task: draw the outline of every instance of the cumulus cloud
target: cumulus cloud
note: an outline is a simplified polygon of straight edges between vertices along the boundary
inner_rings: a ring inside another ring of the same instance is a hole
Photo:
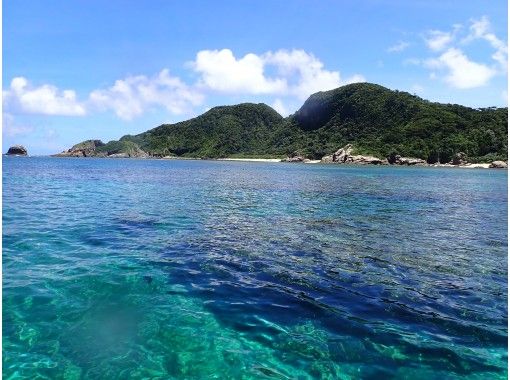
[[[484,16],[479,19],[471,20],[469,28],[465,28],[460,24],[453,25],[452,30],[447,32],[435,30],[427,32],[425,42],[429,49],[439,55],[429,59],[421,60],[420,63],[432,70],[429,75],[432,79],[440,78],[453,87],[461,89],[466,89],[484,86],[495,76],[502,73],[507,73],[508,51],[507,43],[497,37],[491,30],[491,26],[488,17]],[[488,62],[477,62],[470,58],[465,51],[469,51],[469,44],[475,40],[484,40],[493,48],[494,52]]]
[[[268,65],[273,65],[288,84],[287,89],[287,94],[303,99],[316,92],[329,90],[338,87],[343,84],[338,71],[331,71],[324,69],[323,63],[313,55],[301,50],[279,50],[275,52],[268,52],[264,54],[264,58]]]
[[[394,52],[401,52],[408,48],[410,45],[410,43],[405,41],[401,41],[396,44],[392,46],[390,46],[387,50],[387,52],[393,53]]]
[[[197,90],[181,81],[178,77],[171,76],[168,69],[164,69],[159,74],[152,77],[148,77],[143,75],[135,76],[131,76],[124,79],[118,80],[110,88],[106,89],[95,90],[90,94],[89,99],[90,105],[101,110],[113,110],[117,116],[125,120],[131,120],[145,112],[148,107],[155,106],[161,106],[167,109],[170,113],[179,114],[190,111],[191,107],[201,104],[203,100],[203,95]]]
[[[303,99],[315,92],[329,90],[350,82],[365,80],[361,75],[356,75],[342,82],[339,71],[326,70],[323,63],[313,55],[302,50],[279,50],[275,52],[270,51],[259,55],[251,53],[237,59],[230,49],[222,50],[205,50],[198,53],[195,61],[190,64],[196,72],[200,74],[200,84],[214,91],[229,93],[256,94],[268,94],[286,96],[293,96]],[[273,77],[266,72],[272,69],[277,72]]]
[[[86,114],[85,106],[76,100],[76,93],[72,90],[60,90],[55,86],[47,84],[37,87],[32,86],[25,77],[17,77],[12,80],[8,90],[3,91],[3,102],[5,107],[17,112],[33,114],[54,115],[81,116]]]
[[[239,59],[235,58],[231,50],[227,49],[221,50],[204,50],[197,53],[196,59],[192,64],[193,69],[201,74],[201,80],[203,84],[211,89],[222,92],[239,93],[259,94],[278,93],[284,92],[286,88],[286,84],[285,80],[267,78],[264,74],[264,67],[265,63],[263,58],[251,53]]]
[[[494,69],[486,65],[472,61],[459,49],[455,48],[450,48],[440,56],[438,58],[429,60],[425,63],[429,68],[436,69],[446,69],[447,73],[444,78],[447,83],[454,87],[461,89],[475,88],[485,85],[496,73]]]

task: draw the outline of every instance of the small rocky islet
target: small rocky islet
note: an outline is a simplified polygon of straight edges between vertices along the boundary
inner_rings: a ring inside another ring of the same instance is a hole
[[[11,156],[28,156],[28,152],[26,148],[24,146],[20,145],[14,145],[10,147],[9,148],[6,154],[6,155]]]

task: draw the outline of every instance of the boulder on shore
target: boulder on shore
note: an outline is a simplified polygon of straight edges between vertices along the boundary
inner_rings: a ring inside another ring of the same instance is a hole
[[[375,165],[386,164],[386,161],[373,156],[352,155],[354,148],[352,144],[348,144],[343,147],[339,149],[333,154],[322,157],[321,162],[326,163],[335,163],[358,164],[371,164]]]
[[[461,152],[459,152],[454,155],[451,162],[449,162],[453,165],[465,165],[468,163],[467,160],[467,156],[465,153]]]
[[[348,156],[344,162],[346,163],[361,164],[365,164],[380,165],[384,163],[384,161],[376,157],[372,156],[354,155],[356,156]]]
[[[507,168],[507,163],[503,161],[494,161],[490,164],[489,168]]]
[[[412,166],[417,165],[421,166],[428,165],[426,161],[422,159],[411,157],[403,157],[397,154],[391,154],[387,159],[389,164],[394,165],[403,165]]]
[[[302,155],[297,152],[295,152],[290,155],[290,156],[286,158],[281,160],[281,162],[290,162],[294,163],[299,162],[308,162],[309,160]]]
[[[27,150],[24,146],[20,145],[14,145],[9,148],[6,154],[8,155],[27,156],[28,154]]]

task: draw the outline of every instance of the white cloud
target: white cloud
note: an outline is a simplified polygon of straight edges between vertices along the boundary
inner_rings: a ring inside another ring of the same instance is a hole
[[[461,89],[465,89],[479,87],[487,84],[488,82],[496,73],[494,69],[484,64],[471,61],[460,49],[454,48],[450,48],[440,56],[438,58],[427,60],[425,65],[431,69],[446,70],[447,72],[444,79],[449,85]]]
[[[295,79],[295,83],[289,84],[288,94],[296,96],[303,100],[313,93],[332,89],[341,85],[340,74],[338,71],[328,71],[323,68],[323,63],[312,55],[302,50],[294,50],[290,51],[284,50],[280,50],[275,52],[269,52],[264,55],[267,63],[276,67],[280,75],[283,75],[286,81],[290,81]]]
[[[196,59],[192,64],[193,69],[200,73],[202,84],[209,88],[220,92],[257,94],[278,93],[284,92],[286,88],[286,80],[266,78],[264,74],[264,67],[265,63],[263,58],[251,53],[239,59],[235,58],[231,50],[227,49],[221,50],[204,50],[197,53]]]
[[[392,53],[393,52],[401,52],[406,49],[410,46],[410,43],[405,41],[401,41],[396,44],[388,48],[387,51],[388,52]]]
[[[507,70],[508,60],[508,47],[506,43],[498,38],[495,34],[491,32],[491,25],[489,20],[487,16],[483,16],[478,20],[472,20],[470,28],[470,34],[463,40],[464,44],[476,39],[482,39],[488,42],[495,51],[492,56],[495,61],[499,63],[504,70]]]
[[[90,105],[101,110],[113,110],[117,116],[125,120],[130,120],[144,113],[148,107],[155,106],[164,106],[170,113],[179,114],[190,111],[192,107],[201,104],[203,100],[203,95],[195,89],[187,85],[178,78],[170,76],[168,69],[164,69],[157,76],[149,77],[143,75],[135,76],[131,76],[121,80],[117,80],[114,85],[107,89],[96,90],[91,93],[89,97]]]
[[[461,24],[455,24],[449,32],[435,30],[427,32],[425,39],[428,48],[440,55],[433,58],[418,61],[424,66],[432,70],[429,75],[432,79],[439,77],[451,86],[460,89],[466,89],[484,86],[496,75],[505,74],[507,70],[508,54],[507,43],[499,39],[491,30],[491,26],[488,17],[484,16],[479,19],[472,20],[467,31]],[[484,40],[495,50],[490,59],[477,62],[471,59],[465,51],[472,52],[469,45],[473,40]]]
[[[445,49],[449,44],[453,42],[454,38],[454,32],[445,32],[437,30],[433,30],[428,32],[425,38],[425,42],[430,49],[434,51],[441,51]]]
[[[16,112],[34,114],[55,115],[82,116],[86,114],[86,110],[84,105],[77,101],[75,92],[71,90],[59,90],[56,86],[45,84],[38,87],[31,86],[26,78],[22,77],[16,77],[11,81],[10,88],[3,92],[3,98],[4,106]]]
[[[229,49],[221,50],[205,50],[198,53],[196,59],[191,65],[201,76],[199,84],[215,91],[228,93],[245,94],[268,94],[284,96],[293,96],[304,99],[315,92],[333,89],[349,81],[342,81],[338,71],[331,71],[324,69],[324,64],[314,56],[302,50],[279,50],[275,52],[270,51],[260,55],[250,53],[241,58],[237,59]],[[350,78],[351,82],[365,80],[361,75],[356,75]],[[266,71],[270,68],[276,69],[276,74],[272,77],[268,76]]]

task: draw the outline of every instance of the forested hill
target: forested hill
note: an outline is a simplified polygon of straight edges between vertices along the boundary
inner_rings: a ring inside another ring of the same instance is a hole
[[[174,124],[165,124],[143,133],[135,136],[126,135],[119,140],[134,142],[147,152],[153,155],[170,155],[200,157],[225,157],[235,154],[260,155],[273,153],[273,149],[267,145],[269,139],[274,133],[275,128],[283,122],[283,117],[270,107],[264,104],[243,103],[238,105],[216,107],[199,116],[192,119]]]
[[[216,107],[195,118],[175,124],[165,124],[135,136],[126,135],[117,142],[111,142],[100,148],[102,152],[117,153],[125,146],[132,150],[134,145],[153,156],[211,157],[248,156],[284,156],[296,152],[311,158],[320,158],[349,143],[353,144],[359,154],[371,154],[382,158],[394,153],[404,156],[417,157],[433,162],[448,162],[456,153],[465,152],[471,162],[488,161],[507,158],[508,108],[492,108],[474,109],[458,105],[433,103],[406,92],[393,91],[378,85],[367,83],[349,84],[330,91],[313,94],[296,113],[284,119],[268,105],[246,103],[233,106]]]
[[[463,152],[475,160],[482,156],[491,155],[507,156],[508,108],[494,108],[474,109],[458,105],[433,103],[406,92],[392,91],[376,84],[362,83],[344,86],[330,91],[313,94],[296,113],[290,117],[289,123],[296,125],[307,136],[306,140],[307,154],[320,155],[324,152],[330,152],[348,142],[352,143],[362,152],[386,158],[392,152],[402,155],[423,158],[435,163],[438,159],[443,162],[449,161],[454,153]]]

